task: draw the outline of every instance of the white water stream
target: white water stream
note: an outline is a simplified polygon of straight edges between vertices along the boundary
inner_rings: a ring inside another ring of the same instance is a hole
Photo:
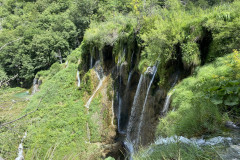
[[[103,81],[104,81],[106,77],[103,75],[103,78],[101,79],[100,73],[98,73],[97,69],[95,72],[99,80],[99,83],[96,89],[92,95],[87,102],[85,106],[87,109],[88,110],[93,99],[98,91],[101,87],[103,83]],[[86,125],[87,129],[87,134],[88,140],[89,142],[87,143],[91,143],[91,138],[90,134],[91,136],[90,129],[88,123],[88,121]],[[99,72],[102,72],[102,68],[101,67]],[[98,63],[96,62],[96,64],[100,64]],[[87,112],[88,114],[90,113],[88,112]]]
[[[14,160],[24,160],[23,151],[23,142],[27,135],[27,132],[25,132],[20,144],[19,143],[18,152],[18,157]]]
[[[144,77],[144,75],[142,74],[139,80],[139,81],[136,92],[134,98],[133,104],[131,112],[131,114],[128,124],[127,131],[127,135],[126,139],[124,143],[130,154],[130,160],[131,160],[134,153],[134,149],[133,145],[135,140],[131,138],[131,133],[133,129],[134,125],[133,127],[134,122],[134,118],[136,115],[136,109],[138,106],[139,97],[141,89],[142,84]]]
[[[124,131],[122,131],[120,121],[121,123],[121,119],[122,105],[122,97],[121,93],[122,83],[122,69],[123,65],[122,60],[124,57],[126,53],[126,49],[124,46],[124,49],[121,55],[119,55],[117,66],[117,72],[119,76],[119,86],[117,94],[118,102],[118,118],[117,116],[118,124],[118,132],[122,134],[124,134]]]
[[[100,74],[99,76],[98,72],[96,72],[97,76],[99,79],[99,83],[96,89],[90,98],[87,102],[85,106],[85,107],[89,109],[89,107],[94,97],[98,91],[101,87],[103,83],[103,82],[105,79],[105,78],[104,76],[101,80],[100,78]]]
[[[31,92],[32,95],[36,93],[38,88],[38,79],[36,78],[34,78],[33,83],[32,94]]]
[[[79,73],[79,69],[77,72],[78,85],[76,86],[80,87],[81,82]]]
[[[170,102],[171,98],[171,97],[173,93],[175,90],[174,90],[171,92],[170,93],[171,90],[176,84],[178,80],[178,74],[177,74],[175,79],[171,87],[169,92],[168,92],[164,105],[162,112],[163,115],[165,115],[169,108],[170,104],[171,100]]]
[[[140,134],[143,122],[144,114],[146,109],[146,105],[150,89],[154,79],[157,71],[158,65],[157,65],[153,67],[153,75],[151,80],[148,86],[146,95],[143,106],[141,114],[140,121],[137,134],[137,142],[139,142],[140,138]]]

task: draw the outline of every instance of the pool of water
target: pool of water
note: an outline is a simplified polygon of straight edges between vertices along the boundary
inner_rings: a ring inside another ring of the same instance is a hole
[[[19,98],[25,98],[31,95],[29,93],[28,91],[23,91],[25,92],[21,92],[14,94],[14,97]]]

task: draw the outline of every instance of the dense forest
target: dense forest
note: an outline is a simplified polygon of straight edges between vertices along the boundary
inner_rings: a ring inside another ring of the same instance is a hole
[[[96,159],[117,160],[128,159],[145,160],[195,160],[208,159],[231,160],[240,159],[240,0],[234,0],[56,0],[0,0],[0,159],[33,160],[51,159],[58,160],[87,159],[92,160]]]

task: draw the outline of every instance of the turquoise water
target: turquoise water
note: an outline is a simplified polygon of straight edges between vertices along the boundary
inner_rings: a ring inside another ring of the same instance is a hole
[[[28,91],[23,91],[25,92],[21,92],[14,94],[14,97],[21,98],[25,98],[31,95],[29,93]]]

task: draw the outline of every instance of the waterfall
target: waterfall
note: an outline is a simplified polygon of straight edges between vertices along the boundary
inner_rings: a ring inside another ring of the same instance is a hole
[[[93,56],[91,54],[90,61],[90,70],[93,66]]]
[[[68,59],[65,63],[65,68],[69,67],[68,66]]]
[[[118,129],[119,133],[124,134],[124,133],[121,129],[120,122],[121,118],[122,104],[122,98],[120,92],[121,94],[121,90],[122,86],[121,85],[122,81],[121,77],[122,73],[122,63],[120,66],[119,78],[119,82],[118,97]]]
[[[158,65],[157,63],[157,65],[153,67],[153,75],[151,80],[147,89],[147,91],[143,106],[140,119],[140,123],[138,128],[137,137],[137,142],[139,141],[140,137],[140,132],[142,127],[144,114],[146,109],[146,104],[149,92],[154,79],[157,71]]]
[[[36,78],[34,78],[33,83],[32,94],[31,92],[32,95],[36,93],[38,88],[38,79]]]
[[[127,85],[126,89],[129,89],[131,79],[133,74],[133,70],[131,70],[128,77]]]
[[[135,94],[133,103],[131,113],[130,119],[128,123],[127,132],[127,143],[125,143],[129,146],[126,148],[134,148],[130,146],[133,146],[134,141],[135,140],[131,138],[131,133],[133,129],[134,125],[133,127],[135,116],[136,118],[136,110],[138,106],[139,97],[141,89],[142,83],[143,83],[144,75],[142,74],[139,81],[136,92]],[[129,154],[133,154],[133,149],[128,151],[131,153]]]
[[[173,83],[171,86],[170,90],[167,95],[164,105],[162,112],[162,115],[165,115],[168,110],[169,106],[170,106],[170,102],[172,94],[175,90],[172,91],[172,93],[170,93],[171,89],[175,86],[178,80],[178,74],[177,74]]]
[[[98,76],[99,82],[99,83],[96,89],[92,95],[87,102],[85,106],[87,109],[87,114],[89,114],[89,108],[92,101],[98,91],[101,87],[103,83],[104,79],[105,81],[105,76],[103,74],[103,70],[100,64],[100,61],[97,61],[95,64],[95,71],[97,78]],[[88,121],[86,125],[87,130],[87,134],[89,142],[90,143],[91,143],[90,138],[91,138],[90,135],[90,129],[88,123]]]
[[[167,111],[169,107],[170,103],[170,99],[172,94],[170,94],[168,93],[166,98],[162,112],[162,114],[165,114]]]
[[[89,109],[90,103],[91,105],[92,100],[97,92],[100,88],[102,85],[105,78],[104,76],[101,80],[100,77],[100,76],[97,71],[96,73],[99,79],[100,80],[98,85],[96,89],[86,104],[85,107]]]
[[[99,83],[96,89],[90,98],[87,102],[85,106],[85,107],[89,109],[90,103],[91,105],[92,99],[93,99],[95,95],[98,91],[102,85],[104,80],[105,80],[105,76],[103,74],[103,70],[101,66],[100,65],[100,61],[97,61],[95,65],[95,71],[97,78],[98,76],[99,82]]]
[[[130,160],[134,159],[132,157],[134,152],[134,148],[132,143],[128,141],[124,141],[124,145],[129,152],[130,153],[129,158],[129,160]]]
[[[134,120],[136,116],[136,112],[138,105],[138,103],[140,95],[141,88],[144,77],[143,73],[142,75],[141,73],[141,77],[140,77],[136,92],[135,94],[133,103],[130,117],[128,124],[127,131],[127,136],[125,142],[124,140],[124,144],[129,153],[129,160],[130,160],[134,159],[132,158],[134,153],[134,141],[135,143],[134,137],[131,137],[131,132],[132,132],[134,128],[133,129]]]
[[[93,68],[93,59],[94,47],[92,49],[92,53],[90,53],[90,69]]]
[[[23,142],[27,135],[27,132],[25,132],[20,144],[19,143],[18,152],[18,157],[14,160],[24,160],[23,151]]]
[[[118,118],[117,116],[118,120],[118,132],[122,134],[123,134],[125,133],[121,130],[121,126],[120,124],[121,120],[122,104],[121,87],[122,89],[122,65],[123,67],[122,62],[122,58],[125,56],[126,50],[125,46],[121,55],[119,55],[117,67],[117,72],[119,76],[119,86],[117,95],[118,99]]]
[[[80,87],[81,82],[80,79],[79,70],[77,71],[77,75],[78,85],[76,86]]]

